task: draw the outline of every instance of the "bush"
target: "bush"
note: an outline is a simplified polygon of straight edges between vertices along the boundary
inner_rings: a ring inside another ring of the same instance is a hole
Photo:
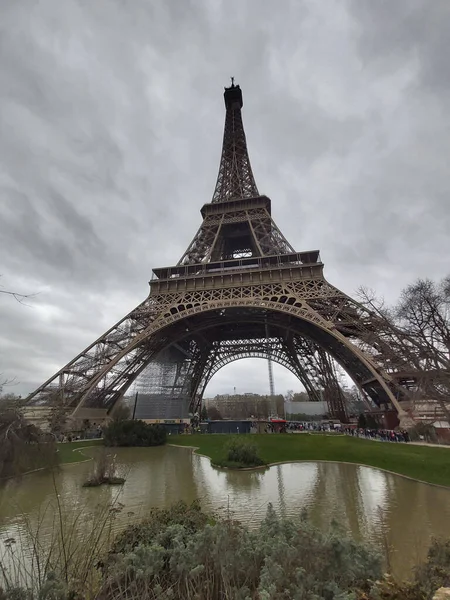
[[[56,512],[56,536],[52,538],[49,551],[42,542],[39,523],[31,533],[33,563],[42,567],[29,572],[26,560],[11,551],[0,559],[0,600],[285,600],[289,598],[300,600],[431,600],[436,590],[450,584],[450,542],[434,542],[430,549],[426,564],[416,569],[414,581],[399,583],[388,575],[382,576],[382,557],[371,546],[352,540],[336,527],[326,532],[317,529],[305,518],[280,518],[269,504],[265,519],[259,527],[250,529],[230,520],[214,519],[202,511],[197,501],[190,505],[180,502],[167,509],[153,509],[147,520],[128,527],[113,540],[109,537],[115,530],[115,515],[124,505],[106,505],[88,520],[80,513],[74,514],[72,505],[68,513],[61,507]]]
[[[193,528],[176,518],[167,518],[170,511],[161,511],[161,520],[155,510],[151,538],[143,542],[139,529],[125,531],[125,537],[136,531],[138,543],[131,550],[128,542],[123,552],[110,555],[104,574],[102,590],[98,597],[102,600],[116,600],[120,598],[155,600],[184,599],[206,600],[210,599],[237,600],[241,599],[280,600],[290,598],[301,600],[312,600],[318,598],[341,600],[355,598],[351,593],[369,591],[370,581],[381,577],[381,557],[369,547],[346,538],[341,532],[322,533],[305,520],[280,519],[269,504],[266,518],[259,528],[251,531],[236,523],[220,521]]]
[[[107,446],[154,446],[163,445],[166,441],[166,430],[164,426],[160,425],[150,425],[138,420],[113,421],[103,432],[104,444]]]
[[[426,563],[415,568],[415,580],[416,586],[424,592],[424,596],[432,596],[434,591],[441,587],[450,587],[450,540],[444,541],[434,539],[428,551]]]
[[[441,588],[447,589],[450,585],[450,541],[433,540],[427,554],[427,559],[425,563],[419,566],[414,569],[414,580],[407,582],[398,582],[393,578],[389,576],[384,577],[375,583],[366,599],[371,600],[432,600],[438,597],[437,590]],[[449,597],[442,593],[442,598]]]
[[[261,466],[267,464],[259,455],[259,450],[256,444],[245,436],[238,436],[230,439],[224,446],[224,457],[215,462],[216,465],[225,467],[236,468],[245,468]]]
[[[149,516],[137,525],[131,525],[118,535],[111,549],[111,554],[116,554],[129,552],[139,545],[149,545],[153,544],[156,537],[169,527],[176,525],[182,526],[189,534],[193,534],[203,528],[208,522],[212,522],[212,517],[201,510],[200,503],[196,501],[189,505],[182,501],[176,503],[167,509],[151,509]]]

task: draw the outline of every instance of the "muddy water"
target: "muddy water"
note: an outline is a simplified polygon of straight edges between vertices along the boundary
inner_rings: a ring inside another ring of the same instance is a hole
[[[397,576],[407,576],[411,567],[425,556],[427,546],[432,537],[450,536],[450,490],[416,482],[371,468],[347,464],[306,462],[275,466],[263,471],[219,471],[211,467],[209,460],[191,453],[188,449],[172,447],[117,449],[117,462],[119,469],[126,474],[126,484],[121,487],[81,488],[91,467],[90,462],[63,466],[53,479],[50,473],[35,473],[16,481],[9,481],[0,488],[0,541],[12,536],[17,537],[23,529],[23,514],[33,524],[40,522],[41,536],[50,538],[55,514],[55,484],[61,505],[87,516],[107,502],[120,502],[123,507],[113,526],[117,529],[139,516],[144,516],[150,507],[166,507],[179,500],[192,501],[199,498],[205,509],[232,516],[252,526],[263,518],[270,501],[281,514],[290,516],[299,515],[305,508],[314,523],[325,529],[335,520],[357,539],[364,539],[381,546],[389,545],[392,569]],[[96,449],[88,449],[87,453],[95,454]]]

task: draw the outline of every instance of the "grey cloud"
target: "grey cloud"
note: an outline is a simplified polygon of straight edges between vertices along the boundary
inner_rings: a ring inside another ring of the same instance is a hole
[[[40,264],[43,271],[53,268],[58,271],[59,276],[70,276],[75,270],[75,261],[81,261],[84,270],[90,266],[90,257],[94,256],[99,260],[105,257],[105,249],[96,235],[89,219],[79,214],[74,206],[70,204],[54,190],[49,189],[46,195],[46,211],[39,213],[33,203],[33,199],[23,194],[3,188],[6,203],[9,207],[9,214],[5,214],[3,224],[5,231],[2,240],[4,244],[10,248],[14,248],[13,259],[17,266],[35,263]]]
[[[448,238],[448,70],[442,59],[448,19],[448,3],[422,1],[321,3],[285,1],[281,10],[268,1],[233,2],[197,0],[187,2],[98,0],[89,4],[80,0],[4,2],[0,32],[0,284],[26,292],[39,292],[30,310],[0,296],[0,371],[19,378],[24,392],[43,381],[145,297],[152,267],[176,264],[200,224],[200,207],[211,198],[217,173],[224,118],[222,91],[232,74],[244,90],[244,119],[252,164],[259,190],[272,198],[273,216],[287,238],[298,250],[320,248],[328,279],[351,294],[361,283],[377,289],[393,301],[403,286],[418,276],[440,277],[447,274]],[[247,391],[264,392],[266,374],[257,363],[237,363],[216,374],[208,393],[231,391],[233,379],[248,382]],[[281,392],[292,386],[288,375],[278,369],[276,386]]]
[[[431,5],[421,0],[413,0],[409,2],[394,2],[382,1],[378,2],[351,0],[350,6],[360,31],[359,49],[365,63],[381,70],[388,68],[394,70],[406,61],[419,61],[419,75],[423,86],[437,93],[449,92],[450,72],[446,58],[448,52],[447,48],[450,31],[450,4],[445,0],[437,0]]]

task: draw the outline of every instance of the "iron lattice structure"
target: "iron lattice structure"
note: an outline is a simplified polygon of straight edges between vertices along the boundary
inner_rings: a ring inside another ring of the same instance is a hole
[[[223,146],[217,182],[212,201],[201,208],[202,225],[176,266],[154,269],[148,297],[28,397],[29,404],[62,403],[75,416],[84,408],[96,408],[110,412],[133,383],[162,406],[175,403],[180,417],[199,409],[205,387],[215,372],[227,363],[240,358],[259,356],[284,365],[299,378],[313,401],[325,397],[333,415],[345,420],[345,404],[335,370],[336,363],[348,373],[366,398],[382,408],[394,408],[405,419],[401,401],[409,393],[397,376],[392,349],[382,335],[376,315],[326,281],[318,249],[297,253],[281,233],[272,218],[270,198],[258,192],[251,168],[241,114],[243,104],[241,88],[233,83],[224,93],[226,112]]]

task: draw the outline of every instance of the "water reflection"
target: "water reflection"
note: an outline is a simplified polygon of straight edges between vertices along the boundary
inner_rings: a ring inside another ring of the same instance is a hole
[[[0,536],[4,539],[20,529],[20,513],[25,513],[34,524],[42,517],[42,508],[55,501],[55,486],[64,504],[92,515],[98,505],[117,498],[125,506],[118,518],[117,529],[130,521],[130,513],[144,516],[151,506],[165,507],[178,500],[192,501],[199,498],[205,509],[234,517],[251,526],[256,525],[264,516],[270,501],[281,514],[289,516],[300,515],[305,509],[314,523],[325,529],[335,520],[357,539],[365,539],[381,545],[384,537],[393,548],[392,565],[394,572],[403,576],[414,563],[423,557],[432,536],[450,536],[450,490],[425,485],[367,467],[338,463],[290,463],[256,471],[220,471],[212,468],[208,459],[198,456],[183,448],[166,447],[147,449],[121,449],[117,451],[117,461],[127,474],[126,484],[121,487],[81,488],[91,467],[89,463],[64,466],[53,480],[52,474],[40,472],[15,481],[9,481],[0,488]],[[48,534],[55,513],[48,510],[43,519],[42,531]]]

